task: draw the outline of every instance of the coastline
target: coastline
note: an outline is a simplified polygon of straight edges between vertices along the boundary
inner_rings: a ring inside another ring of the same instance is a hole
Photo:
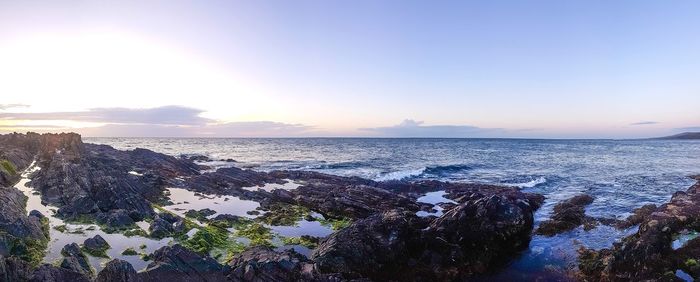
[[[58,207],[54,215],[64,220],[89,222],[116,233],[130,231],[135,223],[145,221],[150,223],[145,236],[152,237],[159,232],[176,237],[181,236],[184,229],[175,232],[176,225],[198,231],[187,236],[221,236],[222,224],[233,227],[222,235],[228,237],[243,230],[239,225],[254,227],[256,222],[271,223],[327,220],[346,221],[327,237],[319,239],[307,257],[294,251],[274,249],[263,238],[260,245],[237,246],[225,265],[210,256],[212,249],[204,251],[187,238],[149,254],[151,261],[145,269],[138,272],[127,262],[115,260],[97,274],[82,265],[80,253],[66,251],[60,267],[45,264],[33,271],[8,268],[8,275],[22,275],[27,278],[58,274],[88,279],[108,275],[116,271],[148,281],[168,277],[181,278],[207,274],[214,279],[247,280],[258,277],[298,280],[361,279],[436,280],[475,279],[501,270],[527,247],[535,230],[533,214],[543,203],[544,197],[512,187],[467,183],[455,183],[433,180],[411,181],[377,181],[355,177],[345,177],[310,171],[278,171],[262,172],[231,167],[210,171],[194,162],[206,156],[174,157],[143,149],[120,151],[107,146],[83,143],[79,135],[72,134],[3,135],[3,150],[19,172],[28,168],[34,158],[41,169],[30,175],[30,186],[38,192],[43,200]],[[240,216],[217,219],[193,214],[199,221],[196,227],[188,223],[188,216],[176,215],[164,208],[169,205],[167,187],[181,188],[202,195],[228,196],[259,203],[263,221]],[[619,226],[626,222],[645,225],[652,221],[649,214],[638,214],[625,220],[586,217],[585,201],[566,200],[571,203],[565,208],[556,208],[552,218],[566,226],[557,232],[593,225]],[[590,276],[604,270],[587,267],[609,251],[602,250],[597,254],[582,250],[583,271],[542,273],[543,277],[574,279],[585,277],[613,280],[623,277],[659,278],[678,264],[662,266],[640,273],[623,274],[622,263],[612,265],[607,276]],[[189,260],[200,259],[206,261],[205,269],[179,269],[171,264],[173,259],[183,255]],[[452,203],[425,204],[416,200],[427,193],[441,191]],[[271,184],[282,185],[288,182],[301,183],[293,189],[261,189]],[[445,212],[438,217],[421,217],[416,214],[437,211],[436,206]],[[677,233],[694,227],[683,221],[671,230]],[[18,261],[7,263],[17,253],[3,253],[5,265],[19,265]],[[12,187],[18,180],[15,172],[2,186]],[[700,203],[691,196],[686,205],[690,211]],[[26,209],[22,220],[40,220],[47,215],[26,216]],[[634,236],[643,237],[641,228],[638,233],[622,240],[632,242]],[[697,275],[692,268],[684,268],[690,274]],[[678,202],[681,196],[674,195],[672,202]],[[696,184],[686,193],[694,194]],[[306,210],[320,214],[316,217]],[[694,246],[691,239],[686,246]],[[358,254],[352,250],[366,250]],[[3,188],[4,193],[14,188]]]

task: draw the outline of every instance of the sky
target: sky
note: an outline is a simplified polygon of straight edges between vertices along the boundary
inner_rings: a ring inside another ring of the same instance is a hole
[[[700,129],[700,35],[700,1],[589,1],[413,1],[409,0],[297,1],[176,1],[0,1],[0,132],[27,131],[49,132],[76,131],[86,136],[201,137],[440,137],[593,138],[630,138],[659,136]]]

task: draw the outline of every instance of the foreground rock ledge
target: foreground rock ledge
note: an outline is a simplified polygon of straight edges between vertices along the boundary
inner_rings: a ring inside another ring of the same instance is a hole
[[[634,281],[647,280],[651,281],[662,280],[670,281],[681,280],[674,275],[677,270],[681,270],[689,274],[695,279],[700,279],[700,266],[697,262],[700,257],[700,238],[693,239],[684,246],[674,250],[672,244],[676,236],[686,232],[700,230],[700,183],[696,183],[686,191],[676,192],[672,197],[670,202],[660,206],[650,213],[644,211],[652,207],[646,207],[639,211],[639,215],[635,217],[635,221],[642,219],[637,233],[625,238],[610,249],[605,249],[598,251],[587,249],[581,249],[579,259],[582,278],[591,281]],[[700,175],[693,178],[700,181]]]
[[[69,220],[95,220],[110,231],[133,227],[134,222],[149,218],[160,223],[173,223],[153,211],[152,203],[162,203],[166,198],[165,187],[170,186],[214,194],[235,196],[260,202],[263,209],[278,204],[300,205],[331,218],[352,218],[354,223],[322,240],[309,259],[290,251],[276,252],[270,249],[254,248],[237,255],[229,265],[221,265],[209,256],[204,256],[178,245],[164,247],[151,254],[152,260],[146,269],[138,273],[125,261],[113,260],[99,273],[94,274],[75,245],[65,246],[65,258],[59,266],[47,264],[36,267],[18,254],[10,252],[1,253],[0,277],[20,281],[205,281],[289,281],[400,280],[404,281],[464,279],[499,268],[528,245],[533,226],[533,213],[542,204],[543,196],[520,192],[517,188],[432,181],[410,182],[393,181],[380,182],[354,177],[342,177],[313,172],[295,171],[258,172],[236,168],[227,168],[208,173],[200,173],[204,168],[194,163],[192,158],[177,158],[142,149],[120,151],[105,145],[84,144],[78,134],[17,134],[0,136],[0,153],[18,169],[26,169],[33,159],[41,169],[30,176],[30,185],[39,191],[43,200],[58,207],[57,216]],[[9,211],[0,218],[0,230],[20,237],[25,233],[43,240],[47,239],[40,224],[41,216],[25,216],[24,204],[2,206]],[[416,211],[431,209],[430,205],[416,203],[416,198],[424,193],[445,190],[448,197],[458,203],[445,208],[442,217],[416,217]],[[242,188],[270,183],[284,183],[288,178],[304,184],[295,190],[253,191]],[[12,187],[0,191],[10,201],[21,203],[20,192]],[[167,234],[170,230],[154,226],[152,232]],[[2,180],[11,185],[17,178],[3,176]]]

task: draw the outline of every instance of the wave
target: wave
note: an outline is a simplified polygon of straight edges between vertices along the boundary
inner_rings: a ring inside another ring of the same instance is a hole
[[[541,177],[536,178],[526,182],[518,183],[502,183],[502,185],[509,186],[525,188],[531,188],[541,184],[543,184],[547,182],[546,178],[541,176]]]
[[[385,173],[374,179],[376,181],[402,180],[407,178],[419,176],[425,172],[426,168],[419,168],[421,169],[402,170],[393,172]]]
[[[473,167],[468,165],[460,164],[456,165],[452,165],[438,166],[427,167],[424,171],[424,174],[427,174],[439,176],[444,176],[456,173],[467,170],[469,170],[473,169]]]

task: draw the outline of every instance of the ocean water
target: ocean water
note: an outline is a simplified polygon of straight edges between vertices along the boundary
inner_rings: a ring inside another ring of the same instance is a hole
[[[310,170],[345,176],[357,176],[377,180],[401,179],[411,181],[430,179],[459,182],[471,182],[517,186],[528,192],[542,193],[546,198],[545,205],[535,214],[536,224],[549,218],[554,203],[580,193],[586,193],[596,198],[587,209],[588,215],[624,219],[635,208],[648,204],[660,204],[668,201],[675,191],[684,190],[694,183],[688,176],[700,173],[700,141],[640,140],[536,140],[514,139],[365,139],[343,138],[261,139],[121,138],[85,138],[86,142],[106,144],[122,149],[144,148],[176,156],[183,154],[203,154],[214,160],[206,164],[216,167],[233,166],[263,171],[283,169],[294,170]],[[636,231],[636,227],[621,231],[604,225],[590,231],[578,229],[553,237],[534,236],[529,248],[503,271],[487,280],[534,279],[543,272],[565,270],[575,263],[576,249],[582,246],[598,249],[608,247],[617,240]],[[230,158],[237,162],[225,162]]]

